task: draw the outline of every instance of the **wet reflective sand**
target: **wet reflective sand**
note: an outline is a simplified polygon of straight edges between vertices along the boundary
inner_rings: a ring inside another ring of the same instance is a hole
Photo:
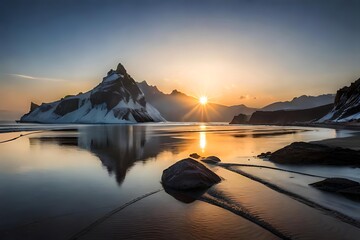
[[[20,138],[0,144],[0,239],[69,239],[112,210],[142,195],[162,188],[160,181],[162,171],[170,165],[194,152],[204,156],[215,155],[221,158],[223,163],[243,163],[270,166],[325,176],[340,176],[360,181],[359,169],[316,166],[282,166],[253,157],[262,152],[273,151],[295,141],[314,141],[328,138],[348,136],[351,132],[338,130],[289,127],[247,126],[234,126],[214,124],[147,124],[143,125],[94,125],[66,126],[71,130],[63,131],[48,131],[44,129],[39,132],[26,135],[30,132],[4,133],[0,134],[0,141],[15,138],[22,134]],[[198,200],[188,204],[179,201],[164,191],[160,191],[129,206],[109,217],[85,233],[80,235],[79,239],[143,238],[163,239],[168,238],[189,239],[193,238],[222,239],[244,238],[253,239],[277,239],[275,235],[256,224],[220,207]],[[279,230],[296,239],[357,239],[360,229],[334,218],[250,179],[220,167],[207,166],[226,180],[211,189],[240,205],[250,213],[260,219],[270,223]],[[257,176],[310,199],[318,203],[358,219],[359,203],[348,199],[311,189],[307,184],[315,180],[315,178],[267,169],[240,167],[244,171]]]

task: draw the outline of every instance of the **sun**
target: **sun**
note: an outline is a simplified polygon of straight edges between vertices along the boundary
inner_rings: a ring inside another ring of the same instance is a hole
[[[208,101],[208,98],[205,96],[201,96],[199,99],[200,104],[202,105],[206,105]]]

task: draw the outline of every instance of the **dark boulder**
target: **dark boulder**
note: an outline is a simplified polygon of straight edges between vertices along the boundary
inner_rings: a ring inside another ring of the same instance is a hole
[[[340,193],[348,197],[352,197],[357,199],[360,200],[360,185],[357,186],[348,188],[340,190],[339,193]]]
[[[360,185],[358,182],[343,178],[327,178],[327,179],[317,182],[310,184],[312,186],[318,189],[325,191],[332,192],[336,192],[347,189],[352,187],[356,187],[360,186]]]
[[[164,187],[179,190],[190,190],[195,189],[208,188],[215,184],[220,182],[221,178],[216,174],[199,162],[191,158],[187,158],[179,161],[163,171],[162,178],[162,183]]]
[[[357,200],[360,200],[360,183],[348,179],[342,178],[327,178],[327,179],[317,182],[310,184],[309,185],[323,191],[331,192],[344,195],[347,197]]]
[[[257,156],[257,157],[262,159],[266,159],[270,157],[272,153],[270,152],[265,152],[267,153],[264,152],[258,155]]]
[[[180,190],[173,189],[165,187],[164,188],[165,192],[172,196],[173,197],[177,200],[187,204],[191,203],[199,199],[207,190],[207,188],[202,188],[191,190],[184,191]]]
[[[199,159],[201,156],[196,153],[193,153],[189,155],[191,157],[195,159]]]
[[[221,161],[218,157],[214,156],[209,156],[201,160],[202,161],[206,163],[213,164],[215,164],[221,162]]]
[[[337,165],[341,166],[343,165],[359,167],[360,165],[360,151],[336,147],[332,147],[318,144],[301,142],[295,142],[283,148],[272,153],[269,160],[276,163],[293,164],[310,164],[333,165]]]

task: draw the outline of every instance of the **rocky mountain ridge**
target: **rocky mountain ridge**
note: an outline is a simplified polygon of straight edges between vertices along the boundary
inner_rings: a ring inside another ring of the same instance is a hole
[[[354,82],[350,86],[346,86],[338,90],[335,97],[334,106],[332,110],[325,116],[318,121],[319,122],[360,122],[360,78]]]
[[[116,70],[111,69],[103,79],[101,83],[93,89],[85,93],[80,93],[75,96],[67,96],[57,101],[49,103],[45,103],[38,105],[31,103],[30,112],[21,117],[20,122],[56,123],[121,123],[144,122],[156,122],[165,120],[157,110],[147,102],[143,93],[138,87],[135,81],[127,72],[123,65],[119,63]]]
[[[324,95],[315,96],[311,96],[303,95],[298,97],[294,97],[291,101],[277,102],[268,105],[262,108],[261,111],[267,111],[288,110],[293,110],[308,109],[317,107],[333,103],[335,98],[335,94],[322,94]]]

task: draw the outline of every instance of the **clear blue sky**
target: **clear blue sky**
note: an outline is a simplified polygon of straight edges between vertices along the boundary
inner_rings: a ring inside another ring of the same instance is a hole
[[[0,109],[10,109],[27,110],[31,101],[41,102],[52,101],[62,96],[90,89],[98,83],[110,68],[114,68],[118,62],[122,62],[132,76],[139,81],[146,80],[166,92],[176,88],[194,96],[205,94],[212,100],[226,105],[245,103],[246,105],[259,107],[278,100],[286,100],[303,94],[314,95],[325,93],[333,93],[340,87],[360,78],[360,1],[295,1],[291,0],[241,1],[204,1],[147,1],[143,0],[115,1],[60,1],[50,0],[34,1],[0,0]]]

